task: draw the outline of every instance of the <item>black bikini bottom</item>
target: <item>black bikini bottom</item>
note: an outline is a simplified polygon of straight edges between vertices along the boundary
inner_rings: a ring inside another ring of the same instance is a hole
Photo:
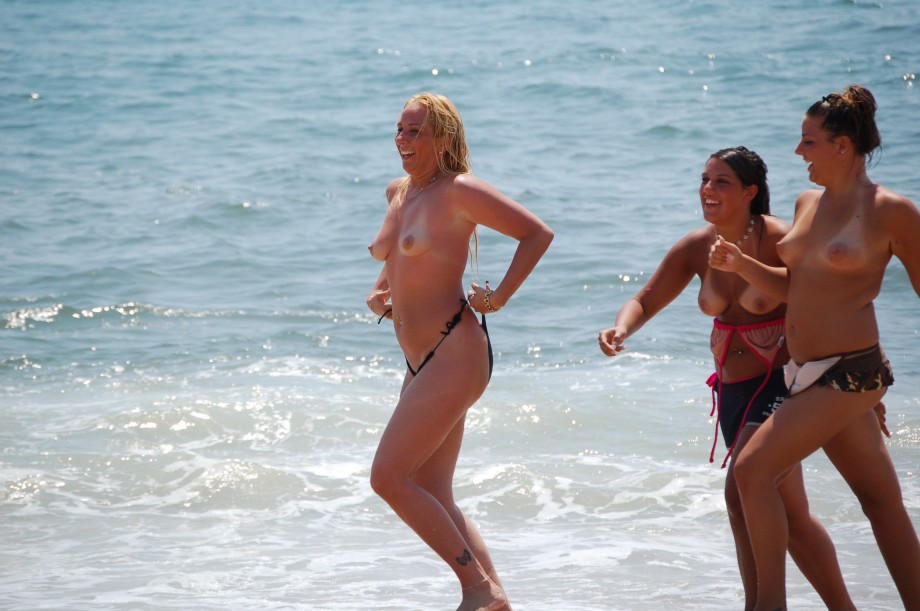
[[[460,302],[461,305],[459,310],[450,321],[446,323],[446,331],[441,331],[442,337],[436,346],[428,353],[417,369],[413,369],[407,358],[406,359],[407,368],[413,377],[418,375],[426,364],[433,358],[437,349],[450,333],[455,326],[461,321],[463,313],[468,307],[468,301],[461,299]],[[485,333],[487,338],[489,362],[489,379],[491,378],[494,360],[492,347],[487,328],[485,316],[483,314],[481,325]]]
[[[786,398],[787,392],[782,369],[778,367],[767,376],[763,375],[741,381],[729,383],[717,382],[716,390],[719,395],[719,422],[723,438],[727,447],[731,448],[734,444],[737,435],[744,425],[758,425],[764,423],[768,418]]]

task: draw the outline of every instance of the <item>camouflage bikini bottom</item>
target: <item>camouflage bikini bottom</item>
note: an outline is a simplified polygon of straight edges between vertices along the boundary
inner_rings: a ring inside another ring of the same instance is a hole
[[[815,361],[810,361],[800,365],[790,360],[785,367],[785,377],[790,396],[802,391],[815,384],[846,392],[863,392],[881,389],[893,385],[894,379],[889,362],[878,344],[870,348],[842,354]]]

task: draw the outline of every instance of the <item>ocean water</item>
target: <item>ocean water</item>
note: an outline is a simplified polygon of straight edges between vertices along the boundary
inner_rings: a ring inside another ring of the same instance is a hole
[[[402,171],[391,137],[404,99],[423,89],[448,94],[464,114],[475,172],[546,219],[558,236],[544,260],[506,309],[489,320],[497,363],[489,390],[472,410],[456,476],[457,499],[482,530],[516,610],[739,609],[743,602],[722,495],[724,471],[706,461],[713,434],[707,378],[709,321],[696,310],[693,287],[631,340],[629,352],[611,361],[597,351],[596,334],[654,269],[671,243],[701,222],[696,181],[709,153],[743,143],[768,162],[774,213],[790,220],[795,195],[809,186],[803,162],[793,154],[803,111],[820,96],[858,81],[876,93],[884,149],[870,175],[919,202],[920,10],[914,0],[576,2],[239,2],[199,3],[3,0],[0,12],[0,608],[30,610],[454,609],[460,594],[450,572],[369,489],[368,474],[376,444],[397,398],[405,363],[389,327],[376,324],[363,301],[380,268],[365,251],[385,211],[384,185]],[[898,381],[886,398],[893,456],[911,515],[920,526],[920,379],[918,298],[895,260],[876,303],[883,339]],[[899,599],[856,500],[822,454],[804,464],[813,510],[832,534],[851,593],[861,609],[900,609]],[[479,269],[468,280],[499,279],[513,250],[509,240],[482,230]],[[790,608],[822,609],[819,598],[790,563]]]

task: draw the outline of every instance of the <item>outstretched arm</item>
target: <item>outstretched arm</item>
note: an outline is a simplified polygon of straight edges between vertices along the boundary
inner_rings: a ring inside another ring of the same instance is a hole
[[[667,254],[653,275],[638,293],[621,306],[617,314],[614,326],[601,330],[598,336],[599,347],[606,356],[615,356],[627,347],[622,343],[677,297],[691,281],[695,273],[692,262],[693,246],[705,246],[690,234],[674,245]]]
[[[768,294],[771,298],[785,302],[788,294],[789,277],[787,268],[770,266],[763,263],[756,259],[742,253],[738,246],[719,236],[710,249],[709,263],[712,268],[722,271],[737,273],[746,281]]]
[[[599,332],[598,340],[601,351],[608,356],[615,356],[627,347],[622,343],[631,335],[645,324],[653,316],[646,313],[638,295],[629,299],[620,309],[617,314],[614,326],[604,329]]]

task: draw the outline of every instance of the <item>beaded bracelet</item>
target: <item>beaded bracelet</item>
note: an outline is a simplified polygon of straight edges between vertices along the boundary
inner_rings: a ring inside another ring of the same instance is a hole
[[[485,307],[488,312],[493,313],[499,311],[493,307],[490,302],[490,297],[493,292],[494,291],[488,290],[484,292],[484,303]]]

